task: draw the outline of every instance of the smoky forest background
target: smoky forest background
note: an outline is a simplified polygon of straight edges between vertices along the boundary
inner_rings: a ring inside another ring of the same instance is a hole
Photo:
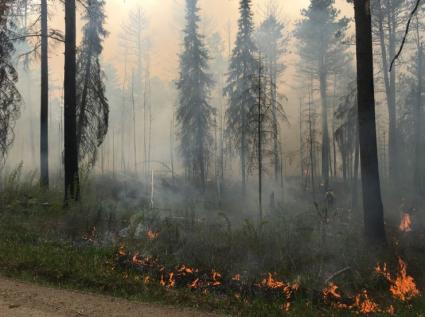
[[[416,316],[425,309],[421,291],[425,285],[425,58],[425,8],[422,0],[212,0],[0,0],[0,272],[4,275],[132,298],[139,298],[244,316],[347,316],[353,314]]]

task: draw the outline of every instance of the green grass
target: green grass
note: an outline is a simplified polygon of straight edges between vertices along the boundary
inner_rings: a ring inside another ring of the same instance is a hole
[[[329,231],[325,246],[321,241],[317,216],[301,205],[287,206],[283,212],[268,220],[262,232],[250,221],[237,226],[220,216],[212,224],[191,222],[179,224],[154,219],[152,224],[161,232],[159,238],[153,242],[129,238],[123,241],[129,250],[142,251],[159,258],[162,264],[170,268],[182,263],[207,270],[213,268],[229,276],[244,272],[250,277],[258,278],[262,272],[275,272],[292,280],[298,280],[311,291],[298,294],[288,314],[282,311],[283,297],[249,295],[239,299],[231,291],[205,293],[184,288],[168,289],[160,286],[158,279],[146,286],[143,280],[144,276],[131,268],[125,268],[118,265],[117,242],[94,245],[83,241],[82,237],[95,225],[99,233],[120,229],[138,221],[144,221],[147,214],[143,211],[144,206],[124,205],[121,201],[113,199],[116,184],[112,184],[111,189],[85,190],[84,202],[63,209],[62,192],[53,190],[46,192],[31,183],[20,182],[19,171],[10,176],[0,196],[0,274],[10,277],[57,287],[84,290],[138,301],[164,303],[239,316],[288,316],[297,317],[330,316],[358,316],[358,314],[331,308],[318,302],[311,290],[320,290],[323,285],[323,275],[319,277],[318,260],[329,273],[349,264],[354,269],[348,274],[337,278],[338,285],[351,295],[366,287],[372,297],[394,305],[398,316],[425,316],[425,301],[421,297],[408,304],[399,303],[389,298],[388,287],[372,274],[374,265],[384,259],[390,264],[396,254],[403,254],[409,265],[409,271],[420,284],[424,284],[423,267],[425,250],[415,243],[422,239],[408,236],[400,238],[397,247],[373,256],[365,250],[358,238],[358,224],[352,221],[348,222],[346,213],[335,216],[331,225],[325,227]],[[293,217],[287,210],[297,210]]]
[[[116,267],[117,259],[117,253],[115,248],[100,248],[89,246],[77,247],[67,242],[56,242],[41,239],[35,235],[24,231],[20,226],[12,227],[10,225],[6,228],[1,225],[0,244],[0,272],[6,276],[44,284],[52,285],[56,287],[86,290],[109,295],[148,302],[155,302],[193,307],[203,310],[212,310],[242,316],[280,316],[284,315],[279,301],[251,298],[242,301],[231,295],[203,294],[184,289],[172,290],[166,289],[155,283],[146,286],[143,281],[143,276],[131,270],[123,270]],[[310,303],[308,298],[298,298],[294,304],[288,316],[347,316],[352,315],[346,311],[333,310],[324,306],[315,306]],[[410,306],[399,305],[397,316],[420,316],[418,312],[425,311],[425,301],[418,300]]]

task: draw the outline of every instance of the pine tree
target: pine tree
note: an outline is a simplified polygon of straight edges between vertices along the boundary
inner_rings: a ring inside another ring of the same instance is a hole
[[[49,90],[48,63],[48,9],[47,0],[41,0],[41,14],[40,18],[41,28],[41,90],[40,119],[40,185],[48,189],[49,183],[49,164],[48,157],[49,153],[48,140],[48,94]]]
[[[346,36],[349,20],[345,18],[338,19],[340,12],[334,8],[334,0],[311,0],[310,6],[302,12],[303,19],[298,23],[295,35],[299,41],[299,45],[298,49],[301,57],[301,70],[309,75],[313,75],[319,80],[322,109],[321,113],[322,121],[322,174],[325,190],[328,188],[329,181],[330,161],[330,146],[328,124],[328,75],[347,63],[348,54],[345,54],[347,46],[342,44]]]
[[[186,26],[184,30],[184,35],[183,52],[180,57],[180,75],[177,85],[179,92],[179,103],[177,111],[177,120],[179,125],[180,147],[184,162],[187,177],[205,190],[210,147],[212,142],[211,128],[213,124],[213,118],[215,111],[209,102],[210,89],[213,84],[212,77],[207,73],[208,69],[208,53],[204,43],[204,38],[199,32],[199,9],[197,5],[197,0],[186,0]]]
[[[257,92],[252,89],[252,82],[258,70],[258,63],[255,57],[257,48],[253,40],[253,33],[254,29],[253,20],[251,9],[251,0],[241,0],[239,9],[240,13],[240,17],[238,23],[238,32],[236,42],[232,54],[227,82],[224,92],[229,99],[229,106],[227,112],[227,125],[226,129],[233,148],[239,151],[240,155],[240,160],[242,180],[242,193],[246,194],[246,185],[248,161],[250,154],[254,150],[250,141],[254,137],[256,132],[249,128],[249,112],[254,108],[257,103]]]
[[[103,25],[105,20],[104,8],[105,0],[89,0],[87,4],[87,9],[85,17],[86,23],[83,28],[83,36],[82,43],[77,56],[77,131],[78,153],[80,162],[84,161],[90,167],[94,165],[96,161],[98,147],[100,147],[104,140],[108,130],[109,116],[109,106],[105,95],[104,74],[100,64],[100,58],[103,48],[102,42],[107,35]]]
[[[14,51],[14,44],[11,38],[11,31],[14,27],[13,22],[9,15],[13,5],[12,1],[4,1],[0,6],[0,160],[4,160],[8,150],[13,141],[14,137],[13,131],[14,125],[20,114],[21,96],[16,86],[18,79],[18,74],[12,62],[12,58]]]
[[[264,57],[264,62],[268,72],[269,80],[272,84],[271,86],[272,90],[272,123],[273,145],[272,153],[273,157],[274,171],[275,179],[277,182],[280,172],[282,163],[279,154],[280,143],[279,138],[279,125],[277,104],[278,100],[278,80],[285,69],[285,65],[282,63],[281,59],[286,50],[285,42],[284,25],[276,16],[275,10],[271,10],[268,16],[261,24],[257,33],[257,40],[258,46]],[[276,9],[272,7],[271,9]]]
[[[359,138],[360,146],[361,168],[365,230],[366,236],[370,242],[381,244],[385,244],[386,240],[383,205],[381,195],[379,172],[377,144],[376,126],[373,71],[373,57],[370,0],[354,0],[356,32],[357,79],[358,101]]]
[[[78,154],[76,123],[76,39],[76,4],[75,0],[67,0],[65,3],[65,60],[64,83],[64,142],[65,188],[65,206],[70,198],[77,200],[79,199],[79,177]]]

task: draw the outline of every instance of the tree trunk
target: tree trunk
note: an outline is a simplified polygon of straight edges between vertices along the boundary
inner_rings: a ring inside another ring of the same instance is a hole
[[[64,128],[65,150],[65,203],[70,197],[78,201],[79,195],[78,159],[76,125],[76,13],[75,0],[67,0],[65,3],[65,59],[64,86],[64,103],[65,107],[64,116],[65,130]]]
[[[395,83],[396,79],[395,74],[395,65],[389,75],[389,65],[388,56],[390,57],[395,56],[395,41],[394,26],[392,23],[393,19],[390,12],[388,12],[388,23],[389,35],[388,54],[385,41],[385,37],[383,25],[384,15],[382,11],[381,0],[378,0],[378,16],[379,36],[381,51],[383,69],[385,90],[389,117],[389,138],[388,142],[389,166],[389,170],[390,180],[394,182],[397,180],[397,162],[398,158],[397,145],[397,136],[396,127],[397,123],[396,114],[396,102]],[[386,10],[390,11],[389,6]]]
[[[422,126],[423,122],[422,97],[423,76],[422,72],[423,68],[423,48],[422,44],[419,44],[418,50],[417,71],[417,102],[415,112],[415,156],[414,179],[414,185],[416,193],[419,197],[424,194],[425,184],[424,178],[423,155],[424,148],[423,147],[423,130]]]
[[[324,190],[327,191],[329,186],[329,163],[330,153],[329,134],[328,125],[327,92],[327,76],[323,65],[321,65],[320,76],[320,89],[322,108],[322,169],[322,177],[324,185]]]
[[[371,242],[382,244],[386,244],[386,237],[384,223],[384,214],[380,186],[377,145],[374,90],[373,55],[370,0],[354,0],[355,16],[356,36],[357,75],[358,105],[359,134],[362,182],[364,215],[365,230],[366,238]]]
[[[47,0],[41,0],[41,97],[40,120],[40,183],[42,187],[47,188],[49,187],[49,172],[48,149],[48,91],[49,87],[48,80],[48,32],[48,16]]]

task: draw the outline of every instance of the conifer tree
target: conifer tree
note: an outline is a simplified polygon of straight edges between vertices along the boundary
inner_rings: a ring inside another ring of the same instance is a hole
[[[208,53],[204,43],[204,38],[199,32],[199,9],[197,5],[197,0],[186,0],[186,26],[184,30],[184,35],[183,52],[180,57],[180,75],[176,86],[179,91],[179,102],[177,112],[177,120],[179,125],[180,147],[184,162],[186,177],[199,186],[204,190],[206,186],[209,155],[212,139],[211,133],[215,111],[209,102],[210,89],[214,83],[211,76],[208,72]]]
[[[89,0],[87,4],[87,12],[84,18],[87,21],[83,28],[83,40],[77,58],[77,129],[78,153],[80,162],[84,161],[90,167],[96,162],[97,150],[104,140],[108,130],[109,112],[109,106],[105,95],[104,74],[100,64],[100,58],[103,48],[102,42],[107,35],[104,25],[105,18],[104,9],[105,0]]]
[[[325,191],[328,187],[329,182],[330,160],[330,147],[328,121],[328,75],[347,63],[347,46],[343,44],[348,27],[348,18],[339,18],[340,12],[334,6],[334,0],[311,0],[309,7],[302,11],[302,20],[298,23],[295,35],[299,41],[299,45],[298,49],[301,57],[301,71],[318,79],[320,87],[322,130],[322,178],[324,183]]]
[[[257,48],[253,40],[253,34],[254,28],[251,8],[252,4],[252,0],[241,0],[239,8],[240,16],[238,23],[238,32],[236,42],[232,54],[226,86],[224,90],[225,95],[229,98],[229,106],[227,112],[227,119],[226,128],[232,147],[239,151],[242,182],[242,193],[245,194],[246,190],[246,185],[248,162],[249,157],[253,150],[251,141],[255,136],[255,131],[250,129],[249,120],[249,112],[257,105],[257,92],[252,87],[253,79],[257,73],[258,69],[258,62],[255,57]]]
[[[279,116],[277,102],[278,104],[278,81],[280,77],[285,69],[285,65],[282,63],[281,59],[283,55],[287,50],[285,44],[284,24],[277,18],[276,14],[275,7],[271,7],[268,16],[261,24],[257,33],[257,43],[264,59],[264,62],[269,79],[271,89],[272,125],[272,132],[273,140],[272,157],[274,168],[274,172],[275,180],[277,181],[281,168],[281,159],[279,156],[280,148],[279,133]]]
[[[14,52],[14,44],[11,38],[11,32],[14,27],[12,19],[9,14],[13,9],[13,1],[3,1],[0,5],[0,160],[4,160],[8,150],[13,141],[14,137],[13,129],[14,125],[20,114],[21,96],[16,86],[18,79],[18,75],[12,61],[12,57]]]

